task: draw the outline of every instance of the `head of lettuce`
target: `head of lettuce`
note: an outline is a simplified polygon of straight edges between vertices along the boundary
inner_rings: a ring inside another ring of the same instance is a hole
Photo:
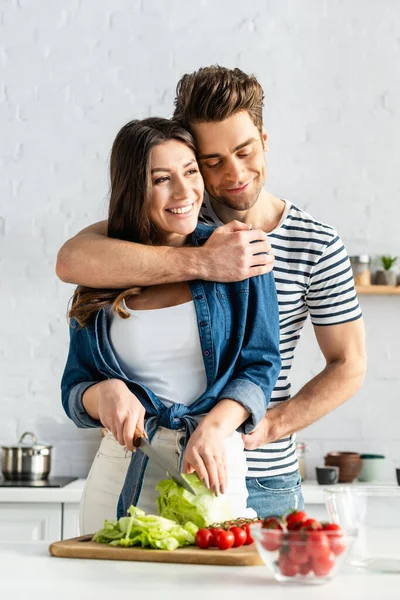
[[[225,496],[217,496],[205,487],[196,474],[183,475],[195,490],[196,494],[192,494],[171,480],[160,481],[156,488],[161,494],[157,499],[160,516],[152,515],[146,515],[143,510],[132,506],[128,509],[128,515],[116,521],[105,521],[103,529],[96,532],[92,539],[97,542],[108,544],[112,546],[140,546],[144,548],[171,550],[181,547],[194,544],[197,530],[217,522],[222,522],[232,519],[231,511],[228,500]]]
[[[195,491],[195,495],[190,493],[170,479],[160,481],[156,487],[160,494],[157,499],[159,516],[175,521],[183,526],[189,522],[193,523],[200,528],[209,526],[214,523],[224,522],[233,518],[228,498],[224,495],[216,496],[213,492],[206,488],[195,473],[182,475]]]

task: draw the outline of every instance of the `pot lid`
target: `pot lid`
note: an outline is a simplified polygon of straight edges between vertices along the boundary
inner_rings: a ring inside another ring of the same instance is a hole
[[[31,432],[25,432],[19,437],[18,444],[14,445],[6,446],[1,447],[7,449],[22,448],[26,449],[29,448],[40,450],[48,448],[49,450],[53,446],[44,444],[40,444],[35,434]],[[32,443],[23,442],[27,436],[31,436]]]

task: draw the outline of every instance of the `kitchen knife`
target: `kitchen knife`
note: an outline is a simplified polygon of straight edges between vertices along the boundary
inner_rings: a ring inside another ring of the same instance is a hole
[[[173,466],[169,464],[157,450],[152,447],[147,439],[136,430],[133,444],[164,471],[168,474],[170,478],[189,492],[196,495],[196,491],[192,487]]]

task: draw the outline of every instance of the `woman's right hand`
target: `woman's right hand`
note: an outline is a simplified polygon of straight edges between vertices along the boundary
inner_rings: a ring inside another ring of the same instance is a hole
[[[189,473],[196,472],[207,488],[213,490],[216,495],[225,492],[227,477],[227,471],[224,440],[225,438],[219,427],[208,426],[204,420],[195,430],[190,438],[186,448],[182,468],[182,473]]]
[[[110,431],[121,446],[125,446],[130,451],[135,451],[133,444],[136,429],[144,433],[144,427],[145,409],[139,400],[129,389],[123,381],[116,379],[110,379],[94,385],[85,392],[83,400],[86,409],[85,398],[89,393],[96,402],[97,406],[98,418],[104,427]]]

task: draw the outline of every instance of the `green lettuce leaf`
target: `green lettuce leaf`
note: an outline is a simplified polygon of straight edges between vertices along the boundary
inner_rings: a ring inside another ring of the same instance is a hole
[[[144,548],[150,548],[170,550],[174,550],[179,547],[194,544],[196,534],[198,527],[192,523],[188,523],[183,527],[174,521],[166,518],[154,515],[147,515],[141,510],[133,506],[128,509],[129,516],[123,517],[116,521],[105,521],[103,529],[95,533],[92,540],[101,543],[117,546],[127,547],[134,546],[140,546]]]
[[[226,521],[233,518],[228,499],[225,495],[216,496],[213,492],[206,488],[195,473],[182,475],[194,489],[196,492],[196,496],[190,493],[170,479],[160,481],[156,487],[160,495],[157,499],[159,514],[163,517],[173,520],[184,526],[189,522],[193,523],[200,528],[209,526],[213,523]]]

